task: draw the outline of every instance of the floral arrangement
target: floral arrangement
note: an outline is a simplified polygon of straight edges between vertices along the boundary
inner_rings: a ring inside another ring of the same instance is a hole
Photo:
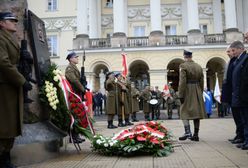
[[[93,127],[87,123],[91,123],[87,117],[87,108],[81,100],[80,97],[73,93],[72,88],[71,90],[70,85],[67,81],[63,76],[61,71],[57,69],[57,65],[53,64],[49,67],[47,74],[44,77],[44,82],[40,90],[39,95],[40,99],[44,106],[50,113],[50,121],[63,131],[68,132],[73,126],[77,131],[83,135],[87,138],[91,139],[93,135],[92,134],[92,130],[88,127]],[[70,90],[68,91],[63,88],[65,83]]]
[[[140,155],[144,155],[149,154],[147,155],[162,156],[166,156],[173,151],[172,140],[171,141],[172,136],[165,127],[160,124],[162,123],[151,121],[145,123],[139,124],[124,130],[120,132],[112,137],[105,137],[101,135],[95,135],[92,142],[92,146],[93,150],[105,155],[118,155],[127,156]]]

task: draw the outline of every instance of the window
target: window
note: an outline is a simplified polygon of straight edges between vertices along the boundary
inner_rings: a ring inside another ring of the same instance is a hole
[[[169,25],[165,26],[165,34],[168,35],[176,35],[176,25]]]
[[[134,29],[134,36],[137,37],[145,36],[145,26],[135,26]]]
[[[206,34],[208,34],[208,30],[207,25],[200,25],[200,29],[201,33]]]
[[[51,36],[47,36],[48,47],[50,55],[50,57],[54,57],[58,56],[58,44],[57,40],[58,42],[57,37],[56,35],[49,35]]]
[[[113,0],[107,0],[106,3],[106,7],[108,8],[112,8],[113,6]]]
[[[48,11],[53,11],[57,10],[57,0],[48,0]]]

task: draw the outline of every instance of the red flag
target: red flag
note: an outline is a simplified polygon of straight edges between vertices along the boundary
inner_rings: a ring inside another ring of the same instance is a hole
[[[128,72],[126,58],[126,53],[124,53],[120,54],[122,55],[122,69],[123,67],[122,72],[122,76],[126,77]]]

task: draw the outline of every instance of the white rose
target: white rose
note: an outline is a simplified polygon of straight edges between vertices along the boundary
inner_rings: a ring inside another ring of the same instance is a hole
[[[111,143],[108,144],[111,146],[115,145],[111,142]]]
[[[56,107],[58,106],[54,105],[51,107],[55,110],[58,108]]]
[[[51,104],[53,102],[53,99],[50,97],[49,96],[48,100]],[[51,106],[52,106],[53,105],[51,105]]]
[[[53,80],[56,82],[58,82],[58,80],[59,80],[57,76],[54,76]]]
[[[51,91],[49,90],[51,89],[47,88],[44,90],[48,93]]]
[[[96,142],[97,144],[101,144],[101,140],[99,138]]]
[[[48,85],[49,83],[49,81],[45,81],[45,84]]]
[[[106,143],[104,143],[104,147],[108,147],[109,145]]]

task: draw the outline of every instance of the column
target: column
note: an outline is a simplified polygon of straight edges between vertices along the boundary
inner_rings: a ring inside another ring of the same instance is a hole
[[[187,19],[188,17],[187,2],[186,0],[182,0],[181,9],[182,7],[182,17],[183,31],[184,34],[187,34],[188,28],[188,23]]]
[[[221,8],[221,1],[219,0],[213,0],[213,11],[214,27],[214,33],[218,34],[219,33],[223,33],[222,17]]]
[[[89,1],[85,0],[77,0],[77,34],[87,34],[88,36],[88,10],[87,6],[88,8],[87,2]]]
[[[207,72],[208,68],[203,68],[204,80],[204,89],[207,88]],[[209,88],[208,87],[208,89],[209,89]]]
[[[92,38],[99,38],[98,29],[98,22],[100,22],[99,18],[98,17],[98,7],[97,3],[99,3],[98,0],[90,0],[89,3],[89,37]]]
[[[167,70],[163,69],[157,69],[155,70],[149,70],[150,80],[150,85],[153,86],[159,86],[159,88],[161,91],[166,83],[167,85],[167,76],[164,75],[167,73]]]
[[[151,20],[151,31],[162,31],[161,26],[161,4],[160,0],[150,0],[150,12],[151,18],[150,16]]]
[[[248,5],[248,0],[243,0],[243,10],[244,14],[242,16],[244,20],[244,32],[248,32],[248,18],[247,20],[248,13],[248,9],[247,11]]]
[[[225,15],[226,29],[237,28],[236,7],[235,0],[226,0],[224,1]]]
[[[114,33],[123,33],[127,34],[127,32],[125,32],[126,28],[124,27],[128,24],[124,22],[128,21],[127,20],[127,12],[125,12],[125,9],[127,9],[126,4],[127,6],[127,4],[126,0],[114,0],[113,7],[113,15],[114,29]]]
[[[198,5],[198,0],[186,0],[187,2],[186,1],[187,12],[188,10],[187,14],[188,28],[188,32],[192,30],[199,30],[199,20]]]

